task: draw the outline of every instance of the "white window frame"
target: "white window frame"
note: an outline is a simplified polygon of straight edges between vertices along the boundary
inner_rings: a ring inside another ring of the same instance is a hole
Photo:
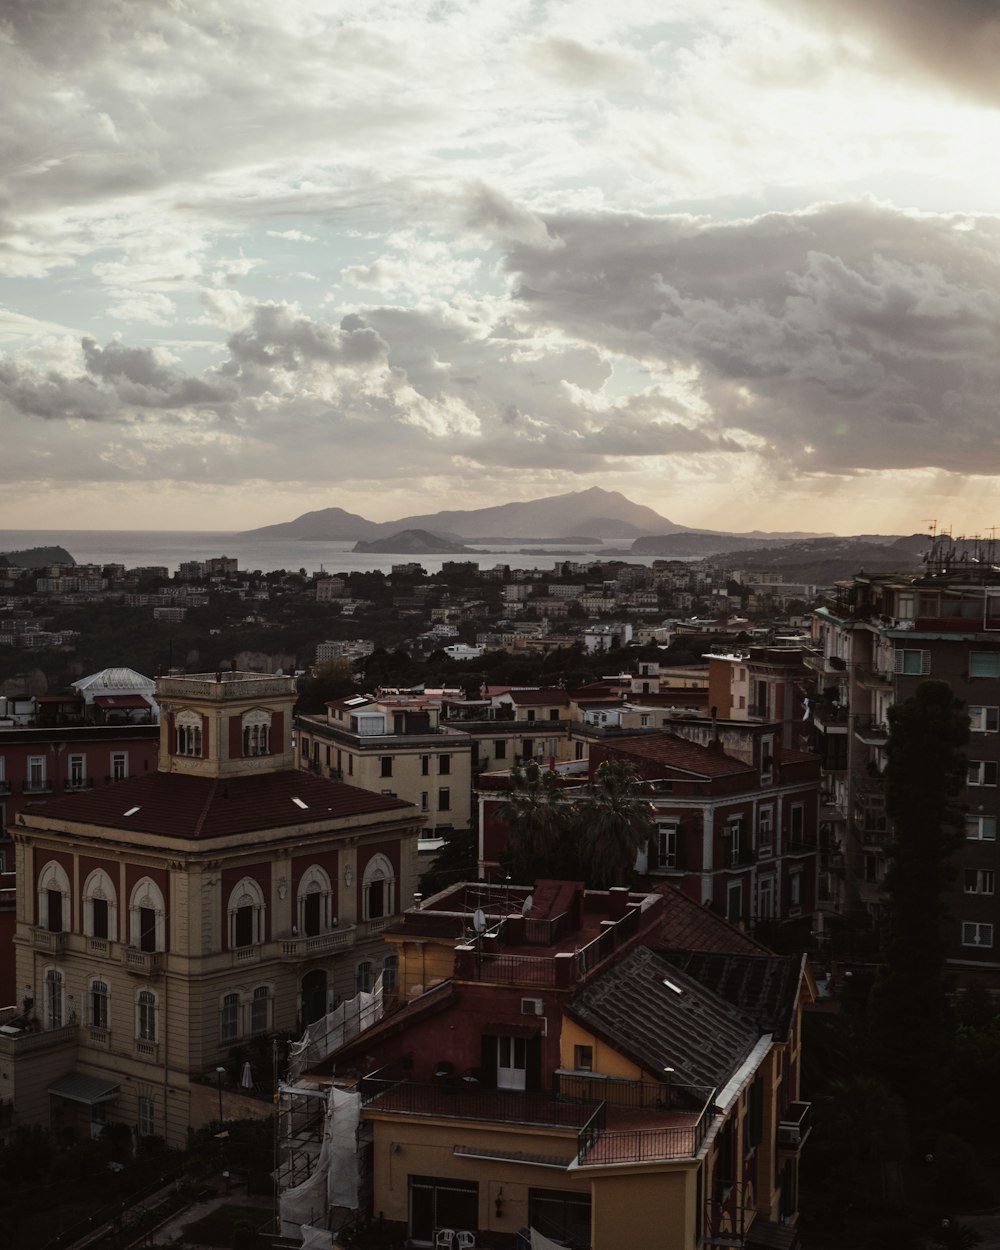
[[[95,977],[90,979],[88,986],[88,1022],[91,1028],[106,1031],[110,1028],[110,986],[107,980],[101,977]]]
[[[1000,706],[992,705],[969,705],[968,712],[970,723],[970,733],[995,733],[1000,732]]]
[[[659,871],[668,871],[677,867],[679,821],[657,821],[656,834],[656,866]]]
[[[228,946],[230,950],[239,949],[236,942],[238,913],[244,907],[248,906],[252,908],[252,939],[250,945],[257,946],[264,942],[266,909],[263,891],[259,883],[251,877],[247,876],[242,879],[230,893],[227,910],[228,918]]]
[[[200,758],[203,753],[202,715],[190,709],[184,709],[175,716],[175,753],[180,756]]]
[[[995,892],[995,870],[987,869],[965,868],[964,873],[964,893],[968,895],[975,895],[992,896]]]
[[[803,875],[801,872],[789,873],[789,908],[800,908],[802,905],[802,887]]]
[[[525,1090],[527,1082],[527,1039],[522,1037],[497,1036],[497,1074],[496,1081],[498,1089]]]
[[[967,786],[996,787],[1000,776],[1000,766],[997,761],[987,760],[968,760]]]
[[[983,677],[995,679],[1000,676],[1000,651],[986,651],[972,650],[969,654],[969,678]],[[973,671],[978,667],[980,671]]]
[[[272,1026],[272,1014],[273,992],[271,984],[264,984],[254,987],[250,1001],[250,1035],[257,1035],[269,1032]]]
[[[74,753],[68,757],[67,783],[69,788],[81,788],[86,785],[87,777],[87,762],[85,754]]]
[[[241,1006],[240,995],[238,991],[230,991],[220,996],[219,1039],[221,1044],[233,1043],[239,1039],[242,1033],[241,1026]]]
[[[242,753],[244,757],[266,756],[272,753],[270,738],[272,723],[272,713],[262,708],[255,708],[244,713],[241,719],[241,731]],[[308,747],[303,739],[303,755],[307,754]]]
[[[49,1030],[62,1028],[65,1017],[64,1003],[65,995],[65,979],[61,971],[54,967],[48,967],[45,971],[44,981],[45,991],[44,1009],[45,1013],[45,1027]]]
[[[70,883],[65,869],[55,859],[46,863],[38,877],[38,911],[39,927],[47,929],[48,923],[48,894],[50,890],[57,891],[62,895],[61,915],[63,932],[72,932],[72,917]]]
[[[725,834],[728,843],[727,854],[727,863],[729,867],[735,867],[740,864],[741,844],[744,824],[742,815],[731,816],[726,819]]]
[[[30,756],[27,761],[26,784],[26,791],[30,793],[43,792],[47,785],[46,756]]]
[[[110,776],[112,781],[120,781],[125,780],[129,777],[128,760],[128,751],[120,751],[111,753],[110,762]]]
[[[992,949],[994,940],[994,927],[992,923],[969,921],[963,921],[961,929],[961,943],[963,947],[971,947],[981,949]]]
[[[321,866],[313,864],[306,871],[300,879],[297,896],[297,920],[299,935],[306,936],[306,909],[308,897],[318,894],[320,899],[319,910],[320,914],[319,933],[330,932],[336,925],[337,919],[334,913],[334,893],[329,874]]]
[[[134,949],[141,950],[141,910],[150,910],[154,912],[154,947],[156,952],[162,952],[166,950],[165,931],[166,908],[162,892],[157,884],[149,877],[144,877],[134,886],[131,895],[129,909],[129,942]]]
[[[896,648],[893,653],[893,671],[897,674],[911,676],[925,676],[931,673],[931,654],[929,650],[916,648]],[[912,661],[906,657],[919,657]]]
[[[137,1102],[137,1136],[142,1137],[151,1137],[155,1135],[155,1106],[154,1101],[150,1096],[139,1095]]]
[[[363,920],[387,918],[395,914],[395,893],[396,883],[392,864],[384,854],[378,853],[369,860],[365,868],[362,883],[362,892]],[[383,909],[378,917],[371,915],[370,898],[371,887],[378,882],[382,882]]]
[[[773,784],[775,772],[775,734],[766,734],[761,736],[760,759],[760,780],[762,785],[769,785]]]
[[[153,990],[143,989],[137,992],[135,1002],[135,1035],[137,1041],[156,1044],[158,1040],[158,996]]]
[[[95,900],[101,899],[108,903],[108,930],[107,941],[118,941],[117,897],[114,885],[108,873],[103,868],[96,868],[89,874],[84,884],[83,897],[84,910],[83,919],[84,935],[95,938],[94,913],[93,904]]]
[[[398,985],[399,959],[398,954],[389,954],[383,959],[381,976],[383,995],[389,995],[395,992]]]
[[[997,818],[993,816],[981,816],[966,814],[965,820],[966,840],[995,842],[997,837]]]
[[[357,993],[371,993],[374,986],[375,977],[374,964],[371,960],[362,960],[355,967],[355,987]]]
[[[743,917],[743,881],[731,881],[727,883],[726,900],[726,919],[732,924],[739,924]],[[733,915],[733,900],[736,900],[735,919]]]
[[[757,851],[758,857],[770,857],[773,853],[774,845],[775,811],[774,805],[769,803],[761,806],[758,810],[757,837]]]

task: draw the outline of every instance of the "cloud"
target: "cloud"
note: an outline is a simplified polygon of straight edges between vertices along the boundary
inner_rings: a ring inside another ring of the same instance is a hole
[[[1000,12],[994,0],[811,0],[807,5],[798,0],[771,0],[800,20],[810,23],[823,22],[844,36],[853,36],[872,45],[872,64],[890,75],[906,70],[947,85],[952,91],[995,106],[1000,104]]]
[[[910,215],[875,203],[825,206],[795,214],[774,214],[723,224],[687,217],[658,219],[604,215],[547,218],[548,231],[560,247],[513,246],[507,262],[524,315],[530,322],[638,361],[666,375],[694,369],[698,393],[717,435],[752,439],[771,463],[795,472],[850,473],[855,470],[940,466],[959,471],[1000,473],[1000,431],[990,411],[1000,379],[1000,221],[950,216]]]

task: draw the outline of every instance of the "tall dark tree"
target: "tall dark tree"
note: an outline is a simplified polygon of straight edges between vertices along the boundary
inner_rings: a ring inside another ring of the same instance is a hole
[[[510,876],[517,882],[530,882],[543,877],[573,876],[572,867],[566,863],[568,820],[570,811],[556,773],[529,760],[515,766],[510,773],[511,787],[498,810],[498,816],[507,828],[506,851]]]
[[[871,1014],[873,1057],[885,1076],[901,1091],[930,1086],[948,1053],[951,1025],[945,978],[947,908],[944,897],[954,877],[953,856],[964,838],[964,817],[957,800],[965,782],[966,760],[962,749],[968,739],[968,719],[946,682],[930,681],[919,684],[913,697],[889,709],[886,779],[886,810],[894,829],[884,887],[887,900],[882,929],[883,966],[872,993]]]
[[[575,815],[582,829],[588,864],[587,883],[593,887],[602,888],[629,885],[632,879],[637,852],[654,834],[653,807],[650,801],[641,795],[637,775],[632,765],[619,761],[604,761],[597,769],[589,800],[576,804]]]

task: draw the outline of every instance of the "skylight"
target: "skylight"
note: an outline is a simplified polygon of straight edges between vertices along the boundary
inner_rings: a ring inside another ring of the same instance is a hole
[[[295,804],[300,808],[304,810],[308,809],[308,804],[304,802],[304,801],[297,797],[292,797],[291,801]]]
[[[663,985],[675,993],[679,994],[683,994],[683,989],[674,983],[667,979],[663,979]]]
[[[124,812],[123,816],[127,817],[136,814],[140,810],[140,806],[134,806]]]

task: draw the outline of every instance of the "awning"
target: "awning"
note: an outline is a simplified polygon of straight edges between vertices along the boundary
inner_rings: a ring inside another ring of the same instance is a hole
[[[70,1073],[48,1087],[48,1093],[64,1099],[88,1105],[94,1105],[115,1100],[120,1092],[120,1085],[111,1081],[78,1073]]]
[[[93,701],[98,707],[109,709],[150,709],[151,705],[143,696],[135,694],[130,695],[96,696]]]

